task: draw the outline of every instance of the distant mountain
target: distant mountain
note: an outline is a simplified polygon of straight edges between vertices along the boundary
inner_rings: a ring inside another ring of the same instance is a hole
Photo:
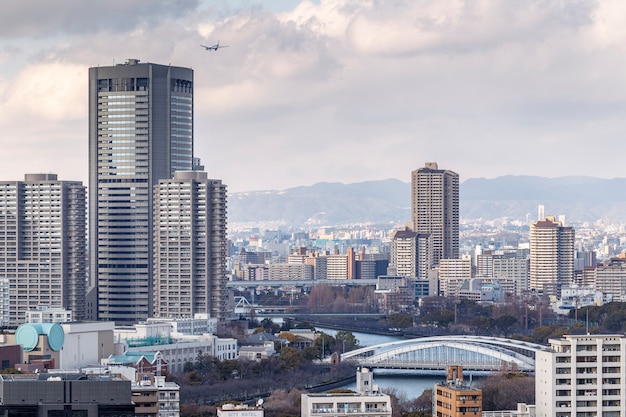
[[[298,187],[280,191],[260,191],[236,193],[229,196],[228,205],[228,222],[281,221],[291,226],[298,226],[308,224],[336,225],[350,223],[375,222],[405,222],[410,216],[410,185],[394,179],[379,181],[373,181],[349,184],[333,183],[320,183],[306,187]]]
[[[460,187],[460,209],[462,218],[475,218],[492,219],[502,217],[524,219],[526,214],[530,214],[530,219],[537,219],[537,205],[544,205],[546,215],[565,215],[567,222],[575,222],[594,221],[600,218],[615,221],[624,221],[626,217],[626,178],[604,179],[591,177],[575,176],[548,178],[532,176],[504,176],[493,179],[478,178],[465,180]]]
[[[322,183],[279,191],[260,191],[233,193],[229,197],[228,203],[229,223],[280,221],[288,226],[317,225],[335,225],[357,223],[405,224],[410,218],[410,184],[396,179],[347,184],[337,183]],[[594,221],[600,218],[617,221],[626,221],[626,178],[606,179],[576,176],[553,178],[530,176],[504,176],[493,179],[478,178],[465,180],[460,186],[460,218],[488,220],[505,217],[524,220],[528,214],[531,219],[537,218],[537,205],[544,204],[546,214],[565,214],[567,222]]]

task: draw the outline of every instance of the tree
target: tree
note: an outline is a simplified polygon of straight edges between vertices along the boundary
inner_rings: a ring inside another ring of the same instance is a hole
[[[492,329],[494,325],[494,320],[488,317],[476,317],[471,321],[471,325],[477,329],[479,331],[483,333],[490,332]]]
[[[396,313],[388,316],[387,319],[390,327],[395,328],[402,328],[402,329],[413,326],[413,317],[406,313]]]
[[[496,374],[480,380],[479,385],[482,390],[483,400],[483,410],[511,410],[516,408],[517,403],[535,404],[535,383],[534,378],[523,374]]]
[[[426,389],[415,401],[414,406],[416,411],[430,414],[432,410],[433,393],[433,389]]]
[[[435,324],[440,327],[447,327],[450,323],[454,321],[454,312],[450,310],[446,309],[440,309],[427,314],[420,320],[424,323],[430,323]]]
[[[297,349],[289,347],[283,347],[280,351],[279,358],[284,362],[286,367],[290,369],[293,369],[299,366],[304,359],[304,357],[301,351]]]
[[[505,336],[511,331],[511,327],[516,323],[517,323],[517,318],[514,317],[509,315],[503,315],[494,320],[494,326],[500,330]]]
[[[351,331],[342,331],[337,332],[335,336],[336,344],[335,351],[339,351],[342,353],[350,351],[356,349],[358,346],[359,342]]]
[[[279,338],[284,339],[288,341],[290,343],[295,343],[296,341],[296,335],[293,333],[287,331],[283,331],[276,336]]]

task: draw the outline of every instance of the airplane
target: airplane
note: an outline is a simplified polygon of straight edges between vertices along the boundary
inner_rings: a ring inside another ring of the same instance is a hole
[[[220,45],[219,43],[219,39],[218,42],[216,44],[209,46],[203,45],[199,45],[204,48],[208,51],[210,50],[217,51],[218,49],[228,47],[227,45]]]

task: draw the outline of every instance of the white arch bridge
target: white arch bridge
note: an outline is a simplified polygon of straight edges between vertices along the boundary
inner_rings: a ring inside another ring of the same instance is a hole
[[[541,345],[522,341],[503,338],[475,336],[455,335],[417,338],[385,343],[358,349],[341,355],[342,360],[349,360],[356,361],[359,365],[376,369],[401,369],[431,371],[445,371],[449,365],[462,365],[464,370],[473,371],[494,371],[503,370],[529,372],[535,372],[535,353],[548,347]]]

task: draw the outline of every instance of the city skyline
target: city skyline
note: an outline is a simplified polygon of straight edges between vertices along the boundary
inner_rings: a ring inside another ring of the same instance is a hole
[[[242,1],[217,4],[207,0],[176,5],[154,1],[148,6],[127,2],[92,5],[89,21],[74,19],[87,6],[73,0],[55,4],[32,0],[8,5],[1,18],[0,120],[5,148],[0,174],[4,180],[15,180],[26,162],[33,172],[56,172],[60,178],[87,183],[87,68],[122,63],[128,58],[191,67],[197,73],[196,155],[202,158],[210,177],[223,179],[231,192],[281,189],[327,181],[354,182],[395,178],[405,181],[418,162],[432,159],[468,178],[526,174],[550,177],[586,175],[604,178],[623,177],[619,157],[625,149],[621,105],[626,91],[621,86],[625,76],[618,70],[624,46],[620,19],[626,6],[615,2],[577,4],[549,2],[540,8],[494,1],[477,6],[427,1],[397,5],[362,2],[266,2]],[[219,41],[230,48],[204,52],[200,45]],[[593,139],[598,151],[589,153],[589,140]]]

